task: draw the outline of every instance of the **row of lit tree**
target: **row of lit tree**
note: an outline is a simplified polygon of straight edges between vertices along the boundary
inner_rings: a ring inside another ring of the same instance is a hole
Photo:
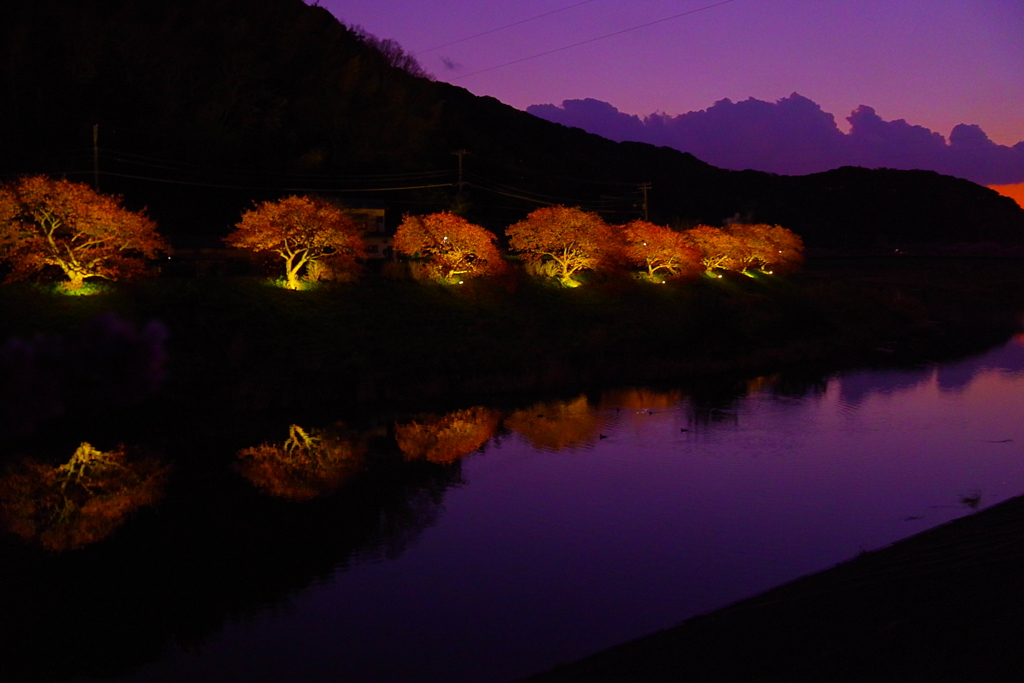
[[[565,286],[577,286],[580,272],[605,270],[624,265],[642,268],[645,278],[663,283],[668,278],[723,270],[775,272],[796,270],[802,262],[803,244],[798,236],[781,226],[736,224],[723,228],[701,226],[681,231],[639,220],[619,226],[609,225],[594,213],[555,205],[537,210],[505,230],[510,250],[520,256],[532,273],[556,279]],[[124,208],[117,198],[99,194],[86,185],[37,176],[24,178],[0,187],[0,259],[11,265],[9,280],[22,279],[57,269],[65,274],[68,290],[81,290],[87,278],[117,279],[142,272],[144,263],[169,247],[148,217]],[[342,209],[317,197],[292,196],[262,204],[244,213],[225,243],[229,246],[283,259],[285,287],[298,290],[304,281],[352,277],[364,249],[362,227]],[[443,212],[420,216],[406,216],[395,234],[395,250],[414,260],[416,275],[454,285],[470,278],[497,274],[507,267],[493,233],[454,214]]]

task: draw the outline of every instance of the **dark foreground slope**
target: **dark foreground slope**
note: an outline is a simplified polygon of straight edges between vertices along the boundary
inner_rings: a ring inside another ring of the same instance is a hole
[[[839,565],[676,627],[530,678],[530,683],[630,683],[734,681],[790,682],[805,681],[1016,681],[1024,678],[1024,586],[1019,579],[1024,569],[1024,498],[1016,498]]]
[[[687,225],[702,222],[716,224],[729,217],[784,224],[802,234],[810,246],[851,247],[898,245],[908,242],[1020,242],[1024,232],[1024,213],[1013,201],[969,182],[932,173],[843,169],[801,178],[722,171],[678,151],[636,143],[619,143],[554,124],[457,87],[408,74],[322,8],[290,0],[57,0],[6,4],[0,34],[0,175],[43,171],[85,181],[93,178],[93,126],[98,124],[99,179],[104,190],[122,193],[131,207],[148,206],[166,233],[222,234],[252,202],[292,192],[315,191],[353,203],[387,208],[393,225],[405,211],[427,212],[455,206],[496,232],[546,202],[561,203],[600,211],[609,221],[623,222],[643,215],[641,183],[650,182],[649,208],[654,221]],[[465,192],[457,193],[456,150],[463,150]]]

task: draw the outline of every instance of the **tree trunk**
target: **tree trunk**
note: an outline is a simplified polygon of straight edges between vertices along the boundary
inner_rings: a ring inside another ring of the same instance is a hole
[[[297,290],[301,289],[299,273],[305,260],[296,255],[291,257],[286,258],[286,281],[285,288],[292,290]]]
[[[68,283],[64,287],[69,290],[80,290],[84,285],[86,274],[80,270],[67,267],[63,267],[64,272],[68,279]]]

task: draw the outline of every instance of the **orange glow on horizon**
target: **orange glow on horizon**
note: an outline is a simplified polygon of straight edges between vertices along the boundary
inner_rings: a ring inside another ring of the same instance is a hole
[[[1005,185],[990,185],[989,188],[1004,196],[1014,199],[1021,208],[1024,209],[1024,182],[1021,183]]]

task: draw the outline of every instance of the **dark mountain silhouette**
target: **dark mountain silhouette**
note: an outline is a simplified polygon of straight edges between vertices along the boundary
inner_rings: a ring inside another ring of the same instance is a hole
[[[783,174],[809,174],[851,165],[871,168],[926,169],[988,185],[1024,182],[1024,141],[1010,147],[994,143],[977,125],[960,124],[952,130],[948,141],[941,135],[903,120],[885,121],[870,107],[862,105],[846,118],[851,127],[849,134],[840,131],[833,116],[811,100],[795,93],[774,103],[751,98],[737,103],[725,98],[705,110],[678,115],[652,114],[644,118],[619,112],[612,104],[593,99],[567,100],[560,106],[550,104],[529,106],[526,111],[551,121],[580,128],[616,141],[641,141],[685,151],[719,167],[736,170],[750,169]]]
[[[564,127],[450,85],[419,76],[397,46],[344,26],[324,9],[295,0],[56,0],[10,5],[0,29],[0,175],[44,172],[84,181],[93,180],[93,131],[98,123],[97,159],[101,189],[122,194],[133,209],[145,204],[167,234],[224,234],[252,202],[297,192],[319,192],[356,205],[387,207],[392,225],[405,213],[455,208],[497,232],[544,203],[577,205],[621,223],[644,214],[642,183],[649,182],[648,205],[651,220],[678,225],[719,224],[730,217],[782,224],[801,233],[811,246],[847,246],[940,241],[1019,241],[1024,234],[1024,212],[1011,200],[970,182],[929,172],[871,171],[851,168],[803,177],[724,171],[674,149],[633,142],[618,142]],[[458,150],[465,150],[461,188],[456,173]]]

